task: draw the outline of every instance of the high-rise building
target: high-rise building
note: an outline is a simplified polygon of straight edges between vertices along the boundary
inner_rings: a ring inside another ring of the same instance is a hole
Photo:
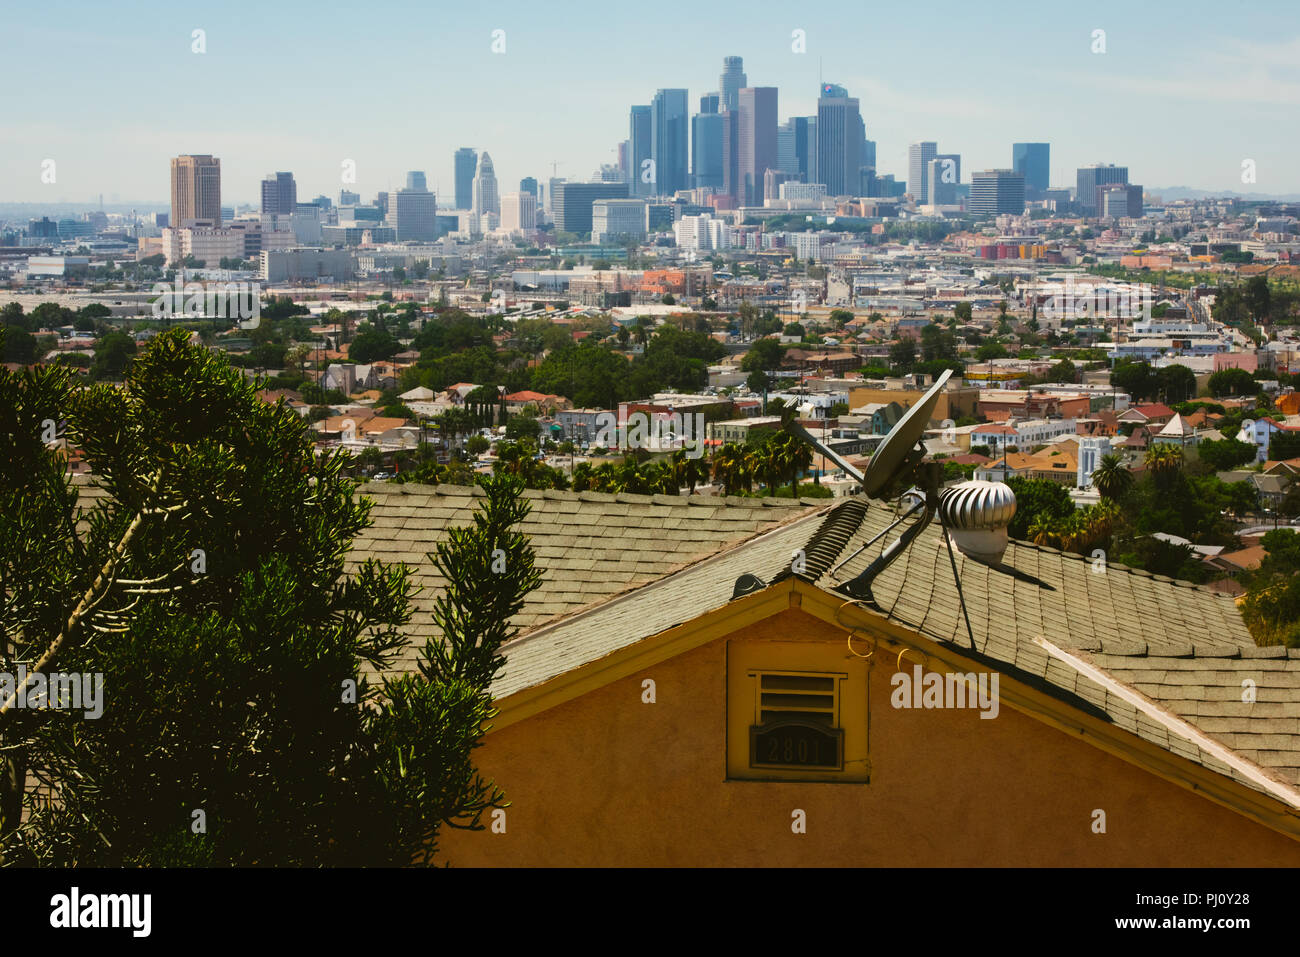
[[[210,155],[182,155],[171,159],[171,208],[170,225],[174,228],[180,228],[195,220],[207,221],[218,227],[221,222],[221,205],[220,160]]]
[[[700,114],[716,114],[722,109],[721,100],[721,95],[717,92],[702,95],[700,99],[700,105],[699,110]]]
[[[915,201],[919,204],[929,203],[927,178],[928,170],[928,164],[937,156],[937,143],[932,141],[926,141],[909,145],[909,160],[908,181],[909,189]]]
[[[346,190],[340,190],[339,206],[355,206],[360,204],[361,197],[359,193]]]
[[[655,181],[652,188],[655,195],[671,195],[678,190],[689,188],[688,140],[688,90],[679,88],[658,90],[651,104],[651,157],[654,162]]]
[[[431,242],[438,238],[437,223],[436,195],[425,188],[408,187],[389,194],[389,220],[395,231],[397,241],[416,241]]]
[[[521,188],[521,192],[505,194],[501,201],[501,228],[509,232],[535,230],[537,225],[537,197],[530,191]]]
[[[551,195],[556,231],[580,234],[590,233],[592,228],[592,207],[594,202],[601,199],[619,199],[628,198],[628,183],[573,183],[560,180],[552,180]]]
[[[1097,187],[1097,213],[1103,218],[1140,218],[1143,213],[1143,190],[1141,186],[1124,183],[1102,185]]]
[[[861,166],[875,169],[877,165],[876,152],[877,146],[876,141],[865,138],[865,128],[861,160]]]
[[[764,176],[767,170],[777,168],[777,87],[744,87],[738,93],[739,104],[737,120],[739,148],[738,155],[738,170],[741,193],[735,197],[744,205],[756,206],[762,204],[764,196]]]
[[[795,142],[796,138],[794,129],[787,123],[777,127],[777,170],[793,175],[798,176],[798,161]]]
[[[555,212],[556,193],[558,185],[566,181],[564,177],[551,177],[548,181],[545,198],[546,208],[553,216]]]
[[[1077,169],[1077,184],[1076,201],[1084,217],[1094,217],[1099,215],[1097,188],[1103,185],[1128,182],[1128,168],[1110,164],[1094,164],[1089,166]]]
[[[456,208],[468,210],[472,205],[472,185],[477,165],[477,152],[471,148],[459,148],[455,154],[455,166],[454,171]]]
[[[1050,173],[1050,143],[1013,143],[1012,169],[1024,175],[1027,194],[1036,198],[1048,189]]]
[[[632,196],[645,196],[652,195],[654,191],[654,177],[649,174],[649,162],[652,158],[652,138],[651,127],[652,113],[650,105],[635,105],[630,108],[629,127],[629,179]]]
[[[592,205],[592,216],[591,239],[594,244],[601,245],[607,242],[626,239],[642,239],[647,233],[647,202],[642,199],[630,198],[628,199],[602,199],[594,201]]]
[[[815,117],[790,117],[781,128],[785,133],[789,146],[793,151],[793,165],[789,168],[783,165],[779,168],[789,172],[797,173],[804,182],[816,182],[817,125]],[[782,150],[780,138],[778,144],[778,154]]]
[[[960,154],[937,154],[926,166],[926,182],[929,195],[928,202],[935,205],[956,205],[958,201],[958,187],[961,181]]]
[[[1008,169],[973,172],[967,210],[974,216],[993,216],[1003,214],[1022,215],[1025,208],[1025,184],[1023,174]]]
[[[479,216],[486,214],[501,214],[497,182],[492,161],[489,154],[485,151],[479,156],[478,171],[473,181],[472,188],[473,195],[472,212]]]
[[[410,190],[427,190],[427,183],[424,171],[409,171],[406,175],[406,188]]]
[[[533,195],[534,199],[540,199],[540,189],[538,181],[535,177],[526,177],[520,180],[519,189],[522,192],[529,192]]]
[[[261,214],[275,214],[292,215],[296,208],[297,203],[296,184],[291,172],[277,172],[266,175],[261,185]]]
[[[738,95],[740,90],[748,85],[746,75],[743,69],[743,58],[738,56],[726,56],[724,60],[724,68],[719,80],[719,93],[720,101],[717,111],[725,110],[734,112],[738,109],[739,101]]]
[[[712,188],[720,191],[724,186],[723,126],[729,114],[703,111],[692,118],[692,187],[697,188]]]
[[[817,179],[827,186],[829,196],[855,195],[859,190],[862,143],[864,139],[864,124],[859,113],[859,100],[848,96],[844,87],[834,84],[823,84],[818,102],[817,129]]]

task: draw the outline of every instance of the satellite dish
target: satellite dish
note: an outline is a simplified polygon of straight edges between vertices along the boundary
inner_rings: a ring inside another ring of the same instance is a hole
[[[924,456],[924,450],[916,447],[927,427],[940,393],[952,374],[952,369],[946,369],[916,405],[912,406],[892,429],[871,458],[862,478],[863,491],[871,498],[889,498],[889,492],[902,478],[911,473]]]

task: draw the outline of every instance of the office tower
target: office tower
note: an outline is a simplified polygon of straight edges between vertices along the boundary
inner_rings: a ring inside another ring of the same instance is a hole
[[[743,58],[738,56],[726,56],[724,60],[724,69],[719,80],[719,93],[720,101],[718,111],[726,110],[734,112],[738,109],[739,101],[738,95],[740,90],[748,85],[746,75],[743,70]]]
[[[710,93],[701,96],[699,110],[700,114],[716,114],[722,109],[721,102],[721,96],[717,93]]]
[[[617,144],[617,166],[621,175],[621,181],[629,182],[631,177],[630,154],[630,140],[624,139]]]
[[[278,214],[291,215],[297,207],[296,183],[291,172],[278,172],[266,175],[261,185],[261,214]]]
[[[409,190],[427,190],[427,183],[424,171],[409,171],[406,175],[406,188]]]
[[[184,227],[192,220],[203,220],[219,226],[221,222],[220,160],[210,155],[182,155],[171,159],[171,206],[170,225],[175,228]]]
[[[937,143],[930,141],[925,141],[909,145],[909,176],[908,183],[909,189],[915,201],[919,204],[928,203],[927,175],[929,162],[934,159],[937,154]]]
[[[422,186],[409,186],[390,195],[389,200],[390,212],[389,219],[395,231],[395,238],[399,241],[421,241],[430,242],[437,239],[436,195]],[[413,182],[419,183],[423,176]],[[413,181],[408,174],[408,183]]]
[[[864,136],[862,153],[861,158],[861,166],[875,169],[877,165],[876,154],[877,145],[875,141],[868,139]]]
[[[376,194],[376,199],[374,205],[381,210],[381,214],[385,219],[388,217],[390,205],[389,201],[390,197],[390,193],[381,191]]]
[[[720,113],[722,132],[722,153],[723,193],[737,200],[744,194],[739,177],[739,151],[738,112],[725,110]]]
[[[340,189],[339,206],[355,206],[360,204],[360,194],[358,193]]]
[[[967,208],[973,216],[992,216],[1002,214],[1022,215],[1025,208],[1025,184],[1023,174],[1007,169],[972,172],[970,195]]]
[[[629,131],[629,180],[633,196],[650,196],[654,191],[654,183],[645,181],[647,177],[647,161],[652,158],[651,148],[652,144],[651,124],[652,114],[650,105],[633,105],[630,110]]]
[[[1087,167],[1077,169],[1077,184],[1076,201],[1085,217],[1098,216],[1098,205],[1096,193],[1099,186],[1116,183],[1127,183],[1128,177],[1127,167],[1120,167],[1113,164],[1094,164]]]
[[[709,188],[720,190],[724,188],[723,145],[723,127],[729,114],[701,112],[692,118],[692,187],[697,188]]]
[[[1097,214],[1104,218],[1141,218],[1143,211],[1143,191],[1141,186],[1124,183],[1102,185],[1097,187]]]
[[[454,178],[455,182],[455,200],[456,208],[468,210],[472,205],[472,185],[477,165],[477,152],[471,148],[461,148],[456,151],[455,156]]]
[[[566,181],[564,177],[553,177],[548,180],[546,195],[546,209],[554,215],[556,198],[556,192],[558,185]]]
[[[472,183],[473,201],[472,210],[476,215],[493,214],[501,214],[497,182],[492,161],[489,154],[484,150],[479,159],[478,171]]]
[[[654,161],[655,181],[652,187],[654,195],[670,196],[680,189],[689,188],[688,140],[688,93],[686,89],[675,88],[658,90],[651,104],[651,157]]]
[[[958,189],[961,179],[960,154],[937,154],[926,166],[925,179],[929,196],[928,203],[936,205],[956,205],[958,201]]]
[[[862,144],[864,139],[864,125],[859,112],[859,100],[848,96],[844,88],[835,84],[823,84],[818,102],[817,127],[817,168],[818,180],[826,185],[830,196],[854,195],[859,188]]]
[[[1046,143],[1013,143],[1013,170],[1024,174],[1027,194],[1038,198],[1049,186],[1049,175],[1050,145]]]
[[[592,205],[592,215],[591,238],[593,243],[599,245],[609,242],[644,238],[647,230],[647,204],[644,199],[602,199],[594,201]]]
[[[552,180],[551,191],[552,209],[556,231],[583,234],[591,233],[592,225],[592,208],[594,201],[602,199],[628,199],[628,183],[572,183],[561,180]]]
[[[531,192],[535,199],[540,199],[540,187],[537,179],[533,177],[526,177],[520,180],[519,189],[522,192]]]
[[[785,171],[797,173],[804,182],[816,182],[816,117],[790,117],[778,132],[778,162],[783,163],[781,152],[783,148],[793,149],[793,162],[789,167],[782,165],[778,167]],[[782,136],[788,145],[782,147]]]
[[[501,228],[509,232],[534,230],[537,225],[537,197],[530,191],[522,188],[520,192],[507,194],[501,199]]]
[[[777,128],[777,169],[793,176],[798,176],[798,161],[795,149],[795,131],[786,123]]]
[[[778,90],[774,87],[753,88],[745,87],[738,92],[739,105],[737,118],[739,146],[738,169],[742,195],[737,197],[745,205],[761,205],[763,201],[765,171],[777,167],[777,106]]]

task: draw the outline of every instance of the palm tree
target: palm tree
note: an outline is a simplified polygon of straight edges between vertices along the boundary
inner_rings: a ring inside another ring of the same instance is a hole
[[[1027,529],[1027,535],[1033,543],[1042,546],[1056,546],[1058,542],[1057,528],[1052,519],[1045,514],[1039,514]]]
[[[798,493],[798,478],[812,468],[813,460],[813,452],[811,447],[804,442],[785,432],[787,440],[786,445],[788,458],[791,469],[792,496],[797,497]]]
[[[1113,502],[1121,499],[1133,483],[1132,473],[1125,467],[1119,455],[1108,454],[1102,456],[1092,475],[1092,483],[1102,497]]]
[[[742,488],[748,488],[751,480],[749,466],[745,452],[733,443],[726,443],[713,455],[713,476],[723,487],[723,495],[735,494]]]
[[[1145,457],[1145,463],[1158,481],[1165,483],[1183,464],[1183,453],[1182,448],[1164,443],[1153,445],[1147,451]]]

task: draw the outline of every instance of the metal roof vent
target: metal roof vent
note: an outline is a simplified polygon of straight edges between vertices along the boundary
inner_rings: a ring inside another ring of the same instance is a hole
[[[970,480],[941,491],[938,509],[942,523],[949,531],[957,548],[964,554],[979,561],[996,565],[1000,562],[1008,544],[1007,529],[1016,512],[1017,505],[1014,491],[1006,483]]]

